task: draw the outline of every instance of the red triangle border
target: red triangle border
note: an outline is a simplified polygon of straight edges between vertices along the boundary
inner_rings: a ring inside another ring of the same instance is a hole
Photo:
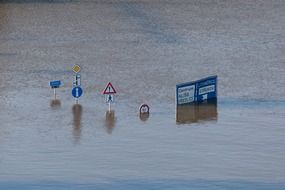
[[[115,94],[116,92],[116,91],[112,84],[111,83],[110,81],[107,85],[107,86],[103,92],[103,94]],[[107,91],[110,86],[111,88],[113,91],[114,92],[109,92]]]

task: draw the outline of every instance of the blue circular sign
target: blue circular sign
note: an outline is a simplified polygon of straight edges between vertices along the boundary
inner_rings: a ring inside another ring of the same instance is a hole
[[[74,87],[72,90],[72,94],[75,98],[79,98],[83,93],[83,91],[81,87]]]

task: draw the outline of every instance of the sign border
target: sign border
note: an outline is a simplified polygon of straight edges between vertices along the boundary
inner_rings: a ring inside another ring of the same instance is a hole
[[[104,91],[103,90],[103,94],[116,94],[116,91],[111,82],[109,82],[106,87]],[[107,92],[108,87],[111,87],[113,90],[113,92]]]

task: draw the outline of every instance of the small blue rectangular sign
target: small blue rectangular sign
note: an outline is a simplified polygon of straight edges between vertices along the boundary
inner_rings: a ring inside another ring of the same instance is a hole
[[[50,84],[51,88],[59,88],[60,84],[61,86],[61,81],[57,80],[59,81],[51,81]]]
[[[197,102],[201,102],[208,99],[212,99],[217,97],[217,76],[210,76],[212,77],[205,78],[200,80],[196,82],[197,90],[196,94],[197,100]]]
[[[176,85],[176,95],[177,103],[178,105],[191,103],[194,102],[202,102],[209,99],[217,98],[217,76],[209,76],[211,77],[204,78],[200,80],[181,84]]]

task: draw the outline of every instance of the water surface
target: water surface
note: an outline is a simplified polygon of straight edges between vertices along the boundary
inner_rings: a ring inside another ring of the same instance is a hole
[[[284,1],[236,1],[232,2],[218,1],[66,1],[11,1],[0,2],[0,122],[0,189],[182,189],[274,189],[284,189],[285,177],[285,98],[284,35],[285,5]],[[175,84],[195,80],[211,75],[219,75],[218,100],[215,104],[182,111],[182,119],[175,105]],[[72,68],[75,63],[82,67],[81,81],[84,94],[77,105],[71,94],[73,75]],[[111,113],[107,112],[108,106],[101,92],[110,80],[117,91]],[[57,90],[57,101],[53,101],[53,92],[49,87],[49,81],[57,79],[63,81],[63,87]],[[150,114],[146,117],[139,116],[139,106],[146,102],[150,107]]]

